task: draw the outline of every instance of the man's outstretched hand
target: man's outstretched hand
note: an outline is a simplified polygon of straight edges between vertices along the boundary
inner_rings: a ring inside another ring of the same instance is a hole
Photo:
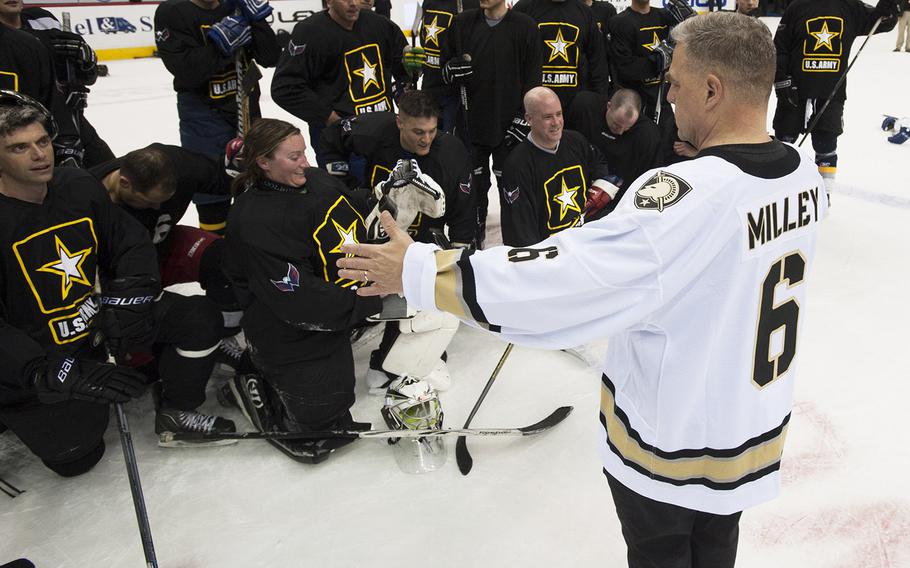
[[[362,296],[376,296],[403,292],[402,277],[404,257],[408,247],[414,242],[406,232],[400,229],[389,212],[383,211],[380,217],[381,224],[389,238],[388,242],[376,245],[356,243],[341,246],[341,251],[345,254],[354,256],[339,259],[336,263],[340,269],[338,275],[342,278],[358,281],[367,281],[369,285],[360,287],[356,292]]]

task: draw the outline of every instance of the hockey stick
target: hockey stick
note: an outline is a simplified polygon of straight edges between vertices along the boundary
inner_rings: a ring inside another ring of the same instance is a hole
[[[466,143],[470,143],[470,138],[468,128],[468,116],[467,114],[469,109],[467,91],[465,86],[462,82],[459,86],[460,101],[463,115],[463,124],[465,135],[463,139]],[[464,56],[463,51],[463,46],[461,41],[461,37],[457,30],[452,30],[455,35],[456,50],[459,56]],[[456,0],[456,7],[457,15],[463,12],[463,0]]]
[[[527,426],[515,428],[456,429],[380,430],[334,430],[299,432],[232,432],[218,433],[184,432],[180,433],[164,432],[160,434],[160,441],[165,442],[184,440],[207,440],[230,439],[242,440],[251,439],[282,440],[341,438],[387,439],[406,438],[410,439],[455,436],[508,437],[530,436],[545,432],[563,421],[574,410],[570,405],[558,408],[545,418],[538,422]]]
[[[498,375],[514,346],[514,343],[509,343],[487,382],[474,406],[471,411],[463,427],[465,430],[469,427],[472,420],[489,391],[495,379]],[[456,461],[462,475],[466,475],[471,471],[473,464],[473,459],[468,450],[466,444],[466,437],[461,436],[457,439],[456,446]]]
[[[120,434],[121,444],[123,451],[135,510],[147,568],[157,568],[157,562],[145,503],[140,481],[138,468],[128,422],[121,403],[115,403]]]
[[[1,477],[0,478],[0,490],[11,498],[14,498],[26,491],[19,489]]]
[[[882,17],[878,17],[856,54],[851,61],[843,75],[839,78],[820,111],[816,113],[803,136],[796,147],[801,147],[805,140],[809,137],[832,100],[845,80],[850,70],[853,66],[869,40],[876,31],[882,21]]]

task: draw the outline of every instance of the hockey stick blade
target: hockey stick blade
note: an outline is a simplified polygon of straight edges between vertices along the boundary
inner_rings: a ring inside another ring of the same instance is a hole
[[[237,432],[215,433],[186,432],[182,433],[162,432],[159,439],[163,442],[169,442],[181,440],[258,439],[311,439],[344,438],[386,439],[395,438],[421,438],[454,436],[504,437],[531,436],[545,432],[563,421],[574,410],[570,405],[559,408],[537,423],[519,428],[485,428],[394,430],[335,430],[300,432]]]

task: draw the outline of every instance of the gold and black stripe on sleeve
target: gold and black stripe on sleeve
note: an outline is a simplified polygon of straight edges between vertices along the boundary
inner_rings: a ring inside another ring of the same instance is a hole
[[[627,416],[615,403],[615,387],[604,374],[603,379],[600,420],[607,433],[607,442],[610,449],[627,466],[651,478],[674,485],[701,485],[714,490],[731,490],[779,470],[790,414],[785,417],[780,425],[769,431],[748,440],[736,448],[724,449],[703,448],[665,451],[643,442],[641,436],[631,426]]]
[[[469,319],[475,321],[484,328],[494,332],[500,332],[502,327],[489,323],[482,309],[477,301],[475,280],[470,258],[474,251],[470,249],[452,249],[435,252],[437,274],[435,284],[435,302],[438,309],[452,314],[461,319]]]

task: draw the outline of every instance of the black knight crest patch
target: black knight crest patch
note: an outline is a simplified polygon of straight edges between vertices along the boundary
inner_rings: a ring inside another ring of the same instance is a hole
[[[690,184],[684,180],[670,173],[663,171],[659,171],[635,192],[635,206],[639,209],[655,209],[660,212],[678,202],[693,189]]]

